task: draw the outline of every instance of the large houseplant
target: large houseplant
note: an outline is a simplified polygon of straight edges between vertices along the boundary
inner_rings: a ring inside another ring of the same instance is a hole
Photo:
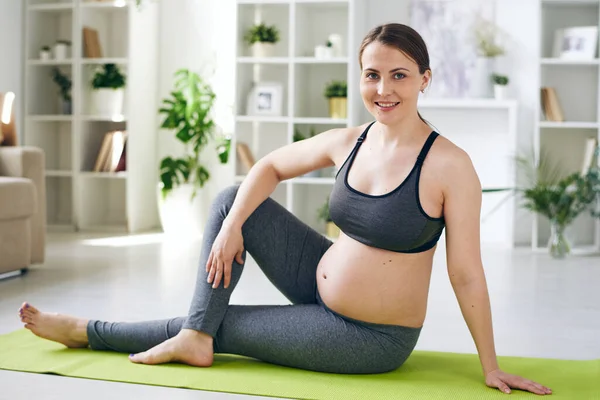
[[[112,63],[107,63],[97,69],[92,79],[93,99],[93,112],[98,115],[105,116],[117,116],[123,114],[123,107],[126,82],[126,78],[117,65]]]
[[[210,177],[210,173],[201,161],[201,153],[214,137],[215,124],[211,114],[215,99],[215,95],[211,87],[196,73],[186,69],[181,69],[175,72],[175,86],[168,98],[164,99],[159,112],[164,118],[160,127],[175,133],[175,138],[183,144],[184,154],[180,157],[165,156],[160,163],[159,203],[160,207],[159,212],[164,230],[182,232],[188,227],[193,228],[195,232],[201,232],[204,218],[202,214],[206,208],[197,194],[198,190],[203,187]],[[228,162],[230,140],[226,138],[218,140],[216,148],[219,160],[223,164]]]

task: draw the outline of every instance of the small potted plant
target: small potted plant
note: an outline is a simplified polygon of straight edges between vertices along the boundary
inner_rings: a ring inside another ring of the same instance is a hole
[[[492,97],[492,85],[490,79],[494,66],[494,60],[505,53],[505,48],[499,43],[500,33],[499,28],[491,21],[479,17],[476,21],[474,30],[475,48],[477,55],[475,62],[475,68],[471,82],[470,94],[474,97],[480,97],[487,98]]]
[[[61,72],[60,69],[56,67],[52,69],[52,76],[53,82],[59,86],[59,112],[65,115],[68,115],[72,113],[72,98],[71,96],[72,80],[69,76]]]
[[[54,59],[57,60],[64,60],[69,58],[69,51],[71,44],[71,42],[67,40],[57,40],[54,46]]]
[[[39,57],[41,61],[47,61],[51,59],[51,50],[49,46],[45,45],[40,48]]]
[[[331,219],[329,211],[329,195],[326,200],[322,206],[318,209],[317,213],[318,219],[325,223],[325,232],[326,236],[332,239],[339,238],[340,230]]]
[[[493,82],[494,86],[494,96],[496,100],[504,100],[506,97],[506,89],[509,82],[509,78],[507,76],[498,74],[497,73],[493,73],[491,78]]]
[[[273,55],[275,45],[279,40],[279,32],[275,25],[269,26],[264,23],[260,23],[253,26],[248,30],[245,36],[246,42],[251,46],[253,57],[269,57]]]
[[[329,110],[330,118],[337,119],[343,119],[347,118],[347,83],[344,81],[333,81],[326,85],[324,96],[329,99]]]
[[[119,68],[116,64],[105,64],[96,71],[92,80],[92,96],[93,112],[97,115],[105,116],[122,115],[123,111],[124,95],[126,83],[126,78]]]

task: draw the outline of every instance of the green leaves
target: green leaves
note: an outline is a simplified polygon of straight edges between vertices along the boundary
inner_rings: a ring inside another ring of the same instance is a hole
[[[102,69],[97,71],[94,76],[92,82],[92,87],[95,89],[109,88],[112,89],[119,89],[125,87],[126,83],[126,78],[121,72],[117,65],[112,63],[108,63],[103,65]]]
[[[337,97],[347,97],[347,82],[343,81],[333,81],[326,85],[324,95],[326,98]]]
[[[197,74],[186,69],[181,69],[175,72],[175,89],[170,92],[170,97],[163,100],[159,112],[164,118],[160,127],[173,131],[177,139],[184,144],[188,154],[180,159],[164,158],[161,163],[161,180],[163,184],[163,196],[167,194],[176,185],[184,183],[193,183],[196,188],[203,187],[210,177],[209,171],[200,164],[200,153],[213,137],[213,132],[215,124],[211,117],[211,111],[216,97],[211,87]],[[226,163],[228,159],[229,141],[216,148],[221,163]]]
[[[251,45],[258,42],[275,43],[279,42],[279,32],[275,25],[268,26],[264,23],[260,23],[253,26],[248,30],[244,38],[247,43]]]

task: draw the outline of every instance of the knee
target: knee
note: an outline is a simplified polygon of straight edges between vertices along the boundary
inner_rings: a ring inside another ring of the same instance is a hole
[[[239,188],[239,184],[235,184],[237,185],[232,185],[227,187],[219,192],[215,198],[213,202],[213,208],[216,208],[220,210],[224,210],[226,214],[228,213],[236,197]]]

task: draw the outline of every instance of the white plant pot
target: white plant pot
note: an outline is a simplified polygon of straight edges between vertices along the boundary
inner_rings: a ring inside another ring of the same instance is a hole
[[[508,97],[506,95],[507,90],[507,86],[505,85],[501,85],[495,84],[494,87],[494,98],[497,100],[504,100]]]
[[[334,50],[332,47],[328,47],[323,45],[319,45],[315,47],[315,58],[320,59],[329,59],[334,57]]]
[[[41,61],[47,61],[51,59],[51,52],[48,50],[40,50],[39,57]]]
[[[104,88],[102,89],[96,89],[92,91],[92,113],[96,115],[107,116],[119,116],[123,114],[124,93],[124,89],[110,89]]]
[[[197,189],[196,195],[192,201],[193,184],[185,184],[177,186],[164,198],[161,189],[161,183],[157,187],[157,191],[159,211],[159,216],[163,230],[166,235],[192,241],[200,239],[202,235],[207,216],[208,206],[204,201],[202,189]]]
[[[54,59],[57,60],[64,60],[68,58],[68,48],[67,44],[62,43],[58,43],[54,45]]]
[[[492,98],[492,84],[491,77],[493,70],[494,59],[487,57],[477,57],[473,77],[469,91],[470,96],[476,98]]]
[[[275,46],[273,43],[265,42],[257,42],[252,45],[252,53],[253,57],[259,57],[257,58],[266,57],[272,57],[274,54],[274,50]]]

